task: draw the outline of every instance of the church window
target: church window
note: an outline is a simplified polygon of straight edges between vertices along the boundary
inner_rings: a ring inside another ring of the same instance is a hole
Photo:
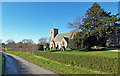
[[[63,40],[63,46],[65,44]]]

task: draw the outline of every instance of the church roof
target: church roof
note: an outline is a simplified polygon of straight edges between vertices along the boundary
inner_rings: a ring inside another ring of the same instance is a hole
[[[67,33],[57,34],[55,38],[55,42],[61,42],[62,38],[63,39],[64,37],[67,42],[69,37],[70,38],[72,34],[72,32]]]
[[[63,38],[68,42],[69,42],[69,38],[65,37]]]

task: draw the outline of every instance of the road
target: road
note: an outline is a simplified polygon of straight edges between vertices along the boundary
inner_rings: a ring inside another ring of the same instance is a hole
[[[3,54],[5,57],[5,74],[51,74],[51,75],[52,76],[52,74],[55,74],[54,72],[48,70],[38,66],[25,60],[24,59],[19,57],[12,54]]]

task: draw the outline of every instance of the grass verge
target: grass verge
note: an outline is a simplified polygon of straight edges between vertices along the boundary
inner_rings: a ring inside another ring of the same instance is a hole
[[[4,72],[4,56],[1,55],[0,58],[0,74],[1,76]]]
[[[75,67],[76,66],[71,66],[63,64],[57,63],[59,62],[52,61],[48,59],[42,58],[32,54],[28,53],[14,52],[7,52],[5,53],[10,53],[21,57],[25,59],[30,62],[34,63],[40,66],[50,70],[58,74],[99,74],[99,72],[95,72],[81,68]]]

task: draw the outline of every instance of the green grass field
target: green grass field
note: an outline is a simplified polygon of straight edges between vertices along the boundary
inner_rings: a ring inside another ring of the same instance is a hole
[[[105,51],[95,51],[85,52],[73,51],[54,51],[54,53],[61,53],[68,54],[72,54],[85,55],[90,55],[103,56],[114,57],[118,57],[119,54],[120,56],[120,51],[119,53],[117,52]]]
[[[59,63],[51,60],[40,57],[37,56],[29,53],[14,52],[7,52],[5,53],[10,53],[21,57],[25,59],[30,62],[34,63],[40,66],[50,70],[58,74],[103,74],[105,73],[101,72],[96,71],[98,72],[94,71],[93,71],[86,69],[81,68],[74,66],[73,66],[62,64]]]

